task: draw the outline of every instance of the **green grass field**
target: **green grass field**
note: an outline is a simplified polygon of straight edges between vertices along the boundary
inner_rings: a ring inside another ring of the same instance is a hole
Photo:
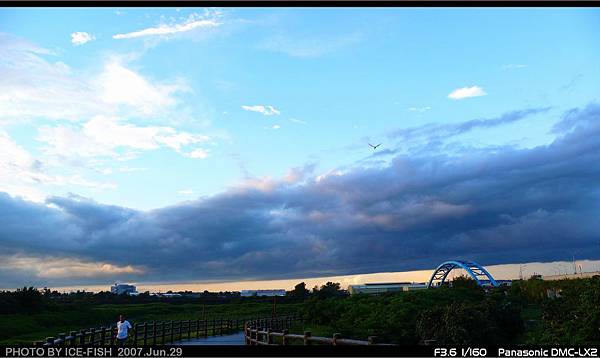
[[[187,320],[221,318],[242,318],[271,315],[272,311],[272,302],[251,302],[244,303],[220,304],[216,305],[155,303],[137,304],[111,304],[76,307],[63,307],[54,311],[48,311],[37,314],[16,314],[0,316],[0,344],[7,344],[30,343],[37,340],[43,340],[49,336],[57,336],[58,333],[95,327],[106,326],[116,323],[119,314],[123,313],[132,324],[148,321],[177,320]],[[297,308],[298,304],[279,304],[276,309],[278,314],[294,312]]]

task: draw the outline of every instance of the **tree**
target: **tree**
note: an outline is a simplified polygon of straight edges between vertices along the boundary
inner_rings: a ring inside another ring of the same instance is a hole
[[[315,289],[313,289],[313,291],[319,298],[323,298],[336,297],[342,296],[346,293],[340,289],[340,283],[327,282],[326,284],[322,286],[319,290],[315,291]]]
[[[295,286],[293,290],[289,292],[290,297],[302,299],[308,297],[310,293],[310,292],[307,288],[306,290],[306,285],[303,281]]]
[[[424,310],[419,316],[416,323],[417,334],[422,342],[432,340],[438,345],[453,344],[463,345],[476,344],[503,344],[510,343],[515,336],[522,331],[523,325],[519,311],[507,304],[488,299],[482,302],[475,303],[467,302],[453,302],[446,306],[438,306]]]
[[[13,294],[17,302],[21,307],[23,311],[30,313],[39,311],[43,309],[44,303],[42,298],[42,294],[36,289],[32,287],[23,287],[23,289],[19,289]]]
[[[477,284],[477,282],[470,277],[463,275],[462,275],[455,277],[452,281],[452,287],[455,288],[460,288],[460,287],[477,290],[482,288]]]

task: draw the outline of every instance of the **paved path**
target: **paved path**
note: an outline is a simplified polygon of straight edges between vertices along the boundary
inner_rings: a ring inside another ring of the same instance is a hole
[[[234,334],[228,335],[203,337],[201,338],[195,338],[188,340],[184,340],[177,342],[172,343],[175,345],[245,345],[243,332],[239,332]]]

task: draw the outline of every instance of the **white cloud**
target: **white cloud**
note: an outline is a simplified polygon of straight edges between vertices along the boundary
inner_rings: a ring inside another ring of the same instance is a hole
[[[527,67],[527,65],[519,64],[508,64],[501,67],[504,69],[514,69],[523,68]]]
[[[209,154],[207,150],[200,148],[198,148],[189,153],[185,154],[187,156],[190,158],[197,159],[203,159],[207,158]]]
[[[96,190],[117,188],[114,183],[92,181],[83,169],[106,175],[119,171],[124,172],[140,169],[119,169],[118,161],[126,161],[137,157],[141,152],[165,148],[171,149],[183,156],[193,158],[207,158],[208,151],[198,147],[201,143],[209,142],[211,138],[205,135],[178,130],[170,126],[142,126],[133,123],[145,118],[160,119],[173,116],[175,108],[179,115],[187,113],[179,104],[176,94],[190,90],[183,80],[177,79],[166,82],[151,80],[132,68],[125,60],[117,57],[108,58],[98,72],[84,73],[71,68],[62,62],[56,60],[56,53],[10,35],[0,33],[0,126],[36,120],[54,120],[60,123],[38,127],[37,141],[42,143],[39,156],[34,157],[0,129],[0,191],[40,202],[57,187],[67,188],[75,186]]]
[[[478,86],[473,86],[471,87],[465,87],[457,89],[451,92],[448,96],[448,98],[456,100],[473,97],[484,96],[488,94],[480,87]]]
[[[409,111],[414,112],[420,112],[422,113],[431,110],[431,107],[427,107],[429,106],[425,107],[412,107],[408,108]]]
[[[106,111],[106,107],[99,103],[92,89],[85,79],[81,79],[74,76],[70,67],[60,61],[54,62],[46,60],[45,56],[53,56],[52,52],[25,41],[6,34],[0,34],[0,91],[0,121],[9,121],[14,122],[39,117],[50,119],[77,120],[85,113]]]
[[[134,158],[136,152],[154,150],[163,147],[168,147],[185,156],[192,158],[205,158],[208,154],[205,150],[193,147],[195,144],[207,142],[211,140],[209,136],[176,131],[173,127],[153,126],[138,126],[123,122],[116,117],[96,116],[79,128],[72,126],[65,126],[43,127],[39,129],[38,140],[47,144],[43,151],[47,156],[73,159],[82,158],[107,157],[115,159],[126,160]],[[185,151],[190,145],[192,147],[190,152]]]
[[[177,193],[181,195],[187,195],[185,196],[193,195],[195,192],[193,190],[189,189],[185,189],[183,190],[179,190]]]
[[[152,83],[139,74],[132,70],[127,68],[117,59],[113,59],[106,64],[104,70],[95,81],[99,89],[99,96],[102,101],[108,104],[126,105],[134,109],[144,115],[149,115],[160,111],[174,105],[176,101],[173,95],[177,92],[184,92],[189,90],[189,87],[182,82],[166,84]]]
[[[264,115],[270,116],[271,115],[280,115],[281,112],[272,106],[270,105],[242,105],[241,108],[247,111],[250,111],[260,113]]]
[[[53,62],[46,58],[53,56],[52,52],[6,34],[0,34],[0,111],[0,122],[15,122],[31,120],[36,118],[77,121],[99,115],[119,115],[129,117],[141,116],[148,117],[166,113],[179,103],[176,97],[178,93],[189,91],[189,87],[182,79],[166,82],[153,82],[127,66],[122,59],[115,57],[108,59],[99,73],[81,74],[59,61]]]
[[[95,37],[86,32],[75,32],[71,34],[71,41],[75,46],[82,45],[95,39]]]
[[[85,187],[93,189],[111,189],[116,188],[116,184],[91,181],[78,174],[66,176],[62,175],[52,175],[47,172],[43,162],[35,158],[27,151],[12,140],[6,132],[0,132],[0,191],[6,192],[14,196],[20,196],[32,201],[41,202],[45,199],[45,195],[41,189],[44,186],[63,186],[72,185]]]
[[[219,26],[223,23],[219,22],[220,13],[216,12],[205,13],[205,15],[191,14],[186,20],[181,23],[166,24],[162,24],[158,26],[128,33],[114,35],[112,39],[125,39],[152,36],[162,36],[185,32],[200,28],[210,28]]]
[[[300,124],[306,125],[308,123],[305,121],[294,118],[289,118],[289,121]]]
[[[12,195],[24,197],[30,200],[41,202],[45,198],[42,192],[31,186],[40,180],[36,172],[36,163],[33,157],[27,151],[12,140],[6,132],[0,131],[0,191],[6,192]]]
[[[261,46],[264,50],[284,53],[292,57],[305,58],[314,58],[329,54],[358,43],[362,41],[364,37],[359,31],[352,33],[334,36],[324,36],[321,34],[317,35],[297,37],[287,34],[278,34],[266,40]]]
[[[271,128],[275,130],[280,129],[281,127],[281,126],[277,124],[273,124]]]

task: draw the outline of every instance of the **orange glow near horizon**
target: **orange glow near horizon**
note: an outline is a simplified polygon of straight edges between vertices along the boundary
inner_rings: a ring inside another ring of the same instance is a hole
[[[364,274],[291,279],[273,280],[261,280],[226,282],[194,282],[164,283],[130,282],[137,286],[138,292],[165,292],[171,290],[175,292],[180,291],[193,291],[197,292],[207,290],[212,292],[225,291],[239,291],[245,289],[281,289],[292,290],[297,283],[304,282],[309,290],[316,286],[320,286],[329,281],[334,282],[339,282],[341,287],[346,289],[348,285],[379,282],[400,282],[404,281],[417,282],[427,282],[432,274],[433,269],[426,270],[399,272],[388,272]],[[552,275],[566,273],[573,273],[573,262],[561,261],[545,263],[538,262],[522,264],[491,265],[485,267],[495,279],[514,279],[519,278],[521,268],[525,279],[533,274]],[[70,286],[51,288],[61,291],[70,291],[83,290],[95,292],[110,290],[110,284],[104,285]],[[577,262],[577,267],[582,266],[584,272],[600,271],[600,260],[582,260]]]

